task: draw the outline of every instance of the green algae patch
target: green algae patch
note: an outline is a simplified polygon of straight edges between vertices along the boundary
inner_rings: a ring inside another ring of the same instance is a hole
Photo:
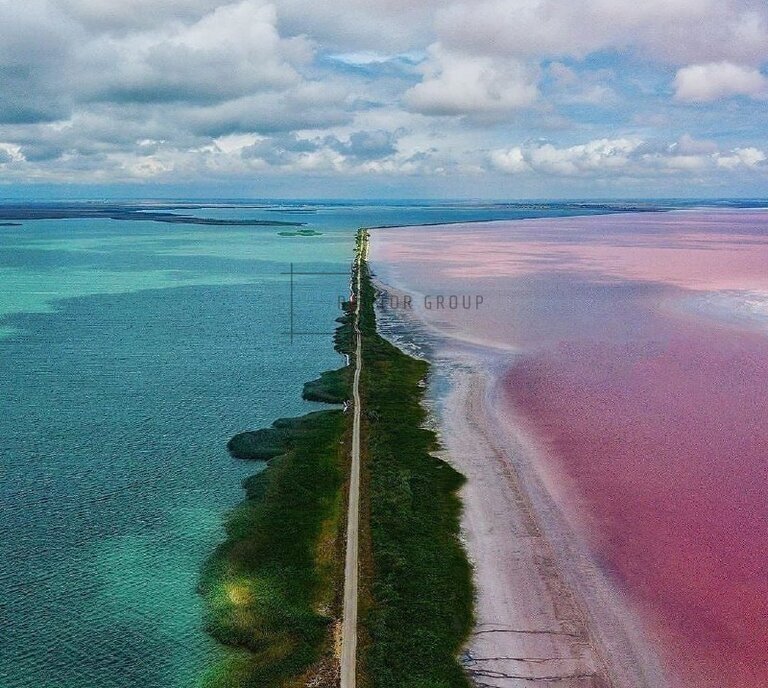
[[[319,402],[334,404],[341,404],[348,400],[351,381],[349,367],[336,370],[323,372],[318,379],[305,383],[302,395],[305,400]]]
[[[319,550],[335,550],[339,532],[340,498],[343,481],[345,417],[341,411],[331,410],[276,422],[288,450],[271,462],[265,471],[243,481],[247,498],[231,512],[226,524],[227,539],[207,562],[199,585],[206,603],[205,628],[217,641],[235,650],[209,671],[202,684],[212,688],[265,688],[286,686],[319,662],[330,650],[330,628],[335,619],[336,577],[319,556]]]
[[[374,308],[375,292],[370,280],[366,264],[362,264],[361,322],[363,361],[360,384],[363,414],[363,486],[366,507],[362,519],[367,552],[363,553],[362,623],[360,652],[361,686],[368,688],[466,688],[471,686],[457,658],[472,628],[474,595],[470,565],[459,539],[461,507],[457,492],[465,479],[456,470],[430,454],[439,447],[435,433],[425,429],[426,412],[422,403],[428,363],[409,357],[377,333]]]

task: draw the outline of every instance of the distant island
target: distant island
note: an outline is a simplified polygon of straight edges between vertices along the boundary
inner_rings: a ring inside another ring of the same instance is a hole
[[[307,236],[321,236],[322,233],[312,229],[300,229],[295,231],[284,231],[278,232],[279,236],[293,237],[300,236],[306,237]]]
[[[111,204],[98,205],[85,203],[65,204],[9,204],[0,206],[0,226],[15,226],[4,223],[19,220],[99,219],[151,221],[173,224],[187,224],[221,226],[275,226],[296,227],[303,226],[307,223],[287,221],[252,219],[228,219],[201,217],[177,213],[172,211],[196,209],[198,207],[189,205],[179,206],[173,205],[159,206],[151,211],[140,205],[130,206]]]

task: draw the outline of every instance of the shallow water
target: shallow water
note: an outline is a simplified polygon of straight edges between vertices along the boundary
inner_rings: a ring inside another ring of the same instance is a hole
[[[241,498],[240,481],[259,467],[230,460],[224,448],[230,435],[309,408],[300,398],[301,382],[340,362],[327,336],[290,339],[282,334],[288,327],[286,260],[312,268],[345,270],[352,232],[337,233],[319,248],[295,239],[289,249],[270,228],[225,230],[123,222],[68,221],[31,223],[3,239],[0,301],[6,335],[0,340],[3,534],[0,544],[0,587],[3,607],[0,682],[4,687],[189,686],[218,650],[200,629],[201,605],[195,589],[201,563],[222,537],[222,515]],[[305,277],[297,295],[297,312],[316,329],[329,332],[347,283],[344,276]]]
[[[381,280],[415,296],[478,293],[485,297],[482,308],[434,311],[420,305],[416,312],[431,328],[452,339],[511,349],[502,379],[510,419],[520,417],[541,446],[545,473],[561,476],[569,491],[554,486],[559,503],[575,524],[588,529],[589,546],[606,575],[621,587],[646,622],[651,637],[670,669],[671,685],[687,688],[761,688],[768,683],[768,488],[766,481],[768,334],[768,212],[697,212],[647,216],[636,215],[382,231],[375,236],[371,258]]]

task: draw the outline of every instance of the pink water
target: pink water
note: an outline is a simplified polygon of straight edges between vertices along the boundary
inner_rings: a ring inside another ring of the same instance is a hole
[[[701,212],[546,220],[382,231],[374,240],[374,265],[385,280],[420,293],[484,293],[483,309],[451,312],[421,311],[421,317],[451,336],[513,348],[503,380],[505,401],[546,448],[541,458],[574,489],[561,506],[574,514],[586,512],[594,556],[646,617],[652,638],[668,665],[675,685],[700,688],[756,688],[768,686],[768,310],[768,246],[768,212]],[[754,305],[746,319],[739,306],[746,301]]]

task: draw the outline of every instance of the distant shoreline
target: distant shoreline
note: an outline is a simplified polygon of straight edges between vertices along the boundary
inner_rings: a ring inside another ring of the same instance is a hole
[[[0,204],[0,226],[6,226],[3,221],[30,220],[95,219],[130,221],[151,221],[172,224],[184,224],[222,226],[254,226],[295,227],[306,226],[305,222],[295,222],[272,220],[248,219],[242,220],[198,217],[179,214],[170,211],[196,209],[189,206],[169,206],[167,211],[149,210],[145,207],[128,205],[106,204],[102,206],[84,203],[80,204]]]

